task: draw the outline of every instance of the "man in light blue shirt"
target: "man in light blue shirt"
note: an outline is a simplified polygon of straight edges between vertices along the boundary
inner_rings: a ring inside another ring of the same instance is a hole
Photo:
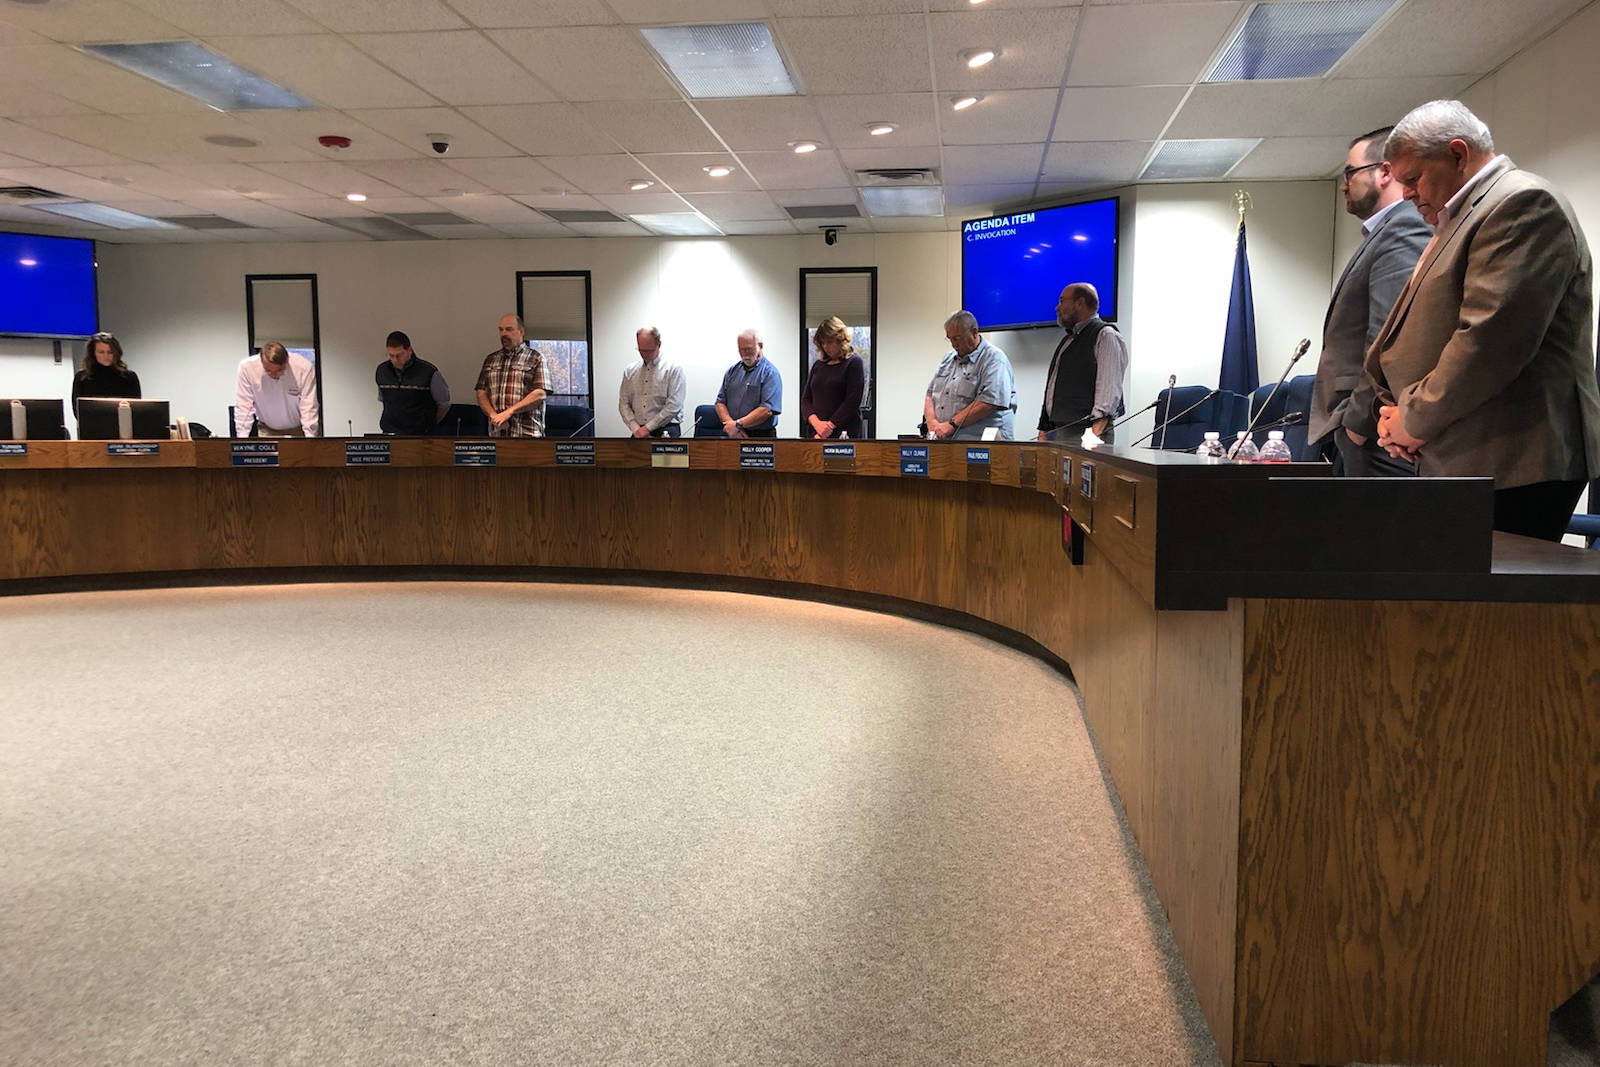
[[[982,338],[975,316],[962,309],[945,322],[945,334],[953,349],[943,359],[927,390],[924,417],[928,430],[935,439],[983,439],[986,430],[994,427],[1000,440],[1014,440],[1014,417],[1017,407],[1013,370],[1005,353]]]
[[[776,437],[777,416],[781,410],[782,384],[777,367],[763,356],[764,347],[756,330],[748,328],[737,337],[739,360],[727,371],[716,399],[717,413],[726,434],[731,438],[752,437]]]

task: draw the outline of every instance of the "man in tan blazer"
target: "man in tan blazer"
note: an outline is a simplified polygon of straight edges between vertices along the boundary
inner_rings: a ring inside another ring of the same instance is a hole
[[[1435,233],[1365,358],[1365,369],[1376,390],[1378,442],[1394,456],[1414,461],[1423,476],[1490,476],[1495,480],[1495,529],[1558,541],[1588,479],[1600,475],[1600,394],[1594,374],[1591,254],[1570,205],[1541,178],[1520,170],[1505,156],[1495,154],[1489,129],[1459,101],[1434,101],[1416,108],[1397,123],[1384,153],[1398,181]]]

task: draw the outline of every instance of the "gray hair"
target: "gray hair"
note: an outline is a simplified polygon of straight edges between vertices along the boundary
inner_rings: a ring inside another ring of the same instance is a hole
[[[971,332],[976,332],[980,329],[977,319],[970,311],[960,310],[950,316],[944,324],[946,330],[954,325]]]
[[[1453,140],[1462,140],[1476,154],[1491,153],[1495,150],[1489,128],[1459,100],[1434,100],[1412,109],[1396,124],[1385,145],[1384,158],[1392,161],[1398,153],[1412,154],[1422,158],[1440,158],[1448,154],[1447,146]]]
[[[661,337],[659,329],[653,326],[643,327],[636,330],[636,339],[641,336],[649,336],[655,345],[659,346],[661,342]]]
[[[737,339],[749,338],[754,342],[758,344],[763,344],[762,339],[758,330],[754,328],[746,328],[737,335]]]

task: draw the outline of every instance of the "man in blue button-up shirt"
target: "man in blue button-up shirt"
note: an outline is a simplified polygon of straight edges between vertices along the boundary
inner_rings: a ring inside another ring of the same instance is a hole
[[[1005,353],[982,338],[975,317],[963,309],[946,320],[945,334],[953,349],[942,361],[927,390],[924,417],[929,432],[937,439],[982,439],[986,429],[995,428],[999,439],[1014,440],[1014,415],[1017,409],[1016,392],[1012,368]]]
[[[739,335],[737,341],[739,360],[726,373],[716,399],[717,412],[725,433],[731,438],[752,437],[776,437],[777,416],[781,410],[782,383],[780,374],[772,362],[764,358],[762,342],[754,329],[747,329]]]

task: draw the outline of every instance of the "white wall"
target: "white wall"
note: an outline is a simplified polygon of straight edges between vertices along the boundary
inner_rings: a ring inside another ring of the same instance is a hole
[[[712,401],[724,370],[736,359],[735,335],[748,325],[760,329],[785,380],[783,433],[797,435],[799,370],[798,270],[810,266],[876,266],[879,271],[878,433],[886,437],[915,429],[928,379],[944,351],[943,320],[960,305],[960,242],[956,233],[845,234],[833,248],[812,236],[717,239],[609,239],[276,245],[106,246],[101,249],[102,323],[119,337],[149,396],[172,399],[175,411],[222,431],[237,363],[245,352],[244,275],[252,273],[316,273],[319,284],[326,429],[331,434],[375,432],[379,413],[372,376],[389,329],[405,329],[420,355],[440,365],[458,401],[467,402],[483,355],[497,346],[495,322],[514,307],[516,270],[585,269],[593,271],[594,365],[598,434],[622,434],[613,396],[622,371],[635,357],[633,331],[644,323],[661,327],[664,347],[688,372],[690,405]],[[1123,329],[1133,348],[1129,408],[1142,407],[1174,372],[1183,383],[1215,383],[1231,274],[1234,225],[1231,185],[1149,187],[1124,194]],[[1249,183],[1256,206],[1249,218],[1263,378],[1274,377],[1295,339],[1319,330],[1333,267],[1326,182]],[[997,332],[990,337],[1012,356],[1019,388],[1019,432],[1031,435],[1058,330]],[[38,371],[67,391],[70,372]],[[1146,416],[1128,425],[1137,435],[1151,424]]]

